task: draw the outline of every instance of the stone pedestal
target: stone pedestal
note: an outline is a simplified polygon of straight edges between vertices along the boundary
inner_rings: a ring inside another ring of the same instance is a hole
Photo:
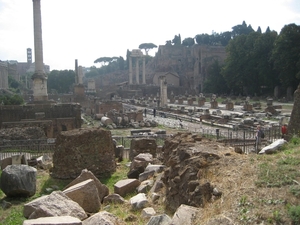
[[[178,104],[183,104],[183,98],[178,98]]]
[[[233,110],[234,108],[234,104],[232,102],[228,102],[226,105],[226,110]]]
[[[267,106],[272,106],[273,104],[273,99],[267,99]]]
[[[245,104],[244,106],[244,110],[247,111],[252,111],[253,109],[253,108],[252,104]]]
[[[218,108],[218,102],[217,101],[213,101],[209,103],[211,103],[211,108],[214,109]]]
[[[175,98],[170,98],[169,100],[171,104],[174,104],[175,102]]]
[[[205,98],[199,98],[198,101],[198,106],[204,106],[205,104]]]
[[[189,106],[190,104],[190,106],[193,105],[193,99],[192,98],[188,98],[187,101]]]

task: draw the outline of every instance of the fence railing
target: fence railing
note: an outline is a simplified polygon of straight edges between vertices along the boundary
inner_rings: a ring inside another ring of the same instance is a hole
[[[0,143],[0,160],[14,155],[23,154],[25,155],[27,159],[35,158],[44,155],[52,156],[54,151],[55,144],[55,140],[43,139],[29,139],[27,140],[1,140]]]
[[[197,128],[194,129],[205,137],[217,139],[217,141],[229,146],[241,148],[244,153],[248,153],[254,150],[255,142],[255,133],[253,129],[234,129],[215,127],[203,128],[199,127],[199,124],[196,124]],[[44,155],[52,156],[54,151],[55,145],[55,140],[39,139],[34,140],[0,140],[0,160],[9,157],[13,155],[21,154],[25,154],[26,158],[29,159],[38,157]],[[131,144],[131,140],[135,138],[154,138],[156,141],[158,147],[164,145],[165,138],[169,136],[165,134],[157,134],[155,135],[147,135],[125,136],[112,136],[112,138],[116,140],[118,145],[123,145],[125,149],[124,158],[127,158],[128,154],[128,150]],[[265,137],[262,141],[262,146],[266,145],[281,137],[280,128],[279,126],[272,126],[264,129]]]

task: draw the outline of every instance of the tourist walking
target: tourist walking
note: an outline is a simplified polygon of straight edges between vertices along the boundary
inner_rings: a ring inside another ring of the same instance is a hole
[[[153,116],[156,117],[156,109],[154,107],[153,112]]]
[[[287,131],[287,124],[284,124],[281,128],[282,138],[285,139],[286,139]]]
[[[145,118],[147,115],[147,109],[145,107],[144,112]]]

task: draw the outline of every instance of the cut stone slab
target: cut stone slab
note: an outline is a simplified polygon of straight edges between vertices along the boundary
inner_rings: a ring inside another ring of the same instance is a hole
[[[36,199],[24,205],[23,214],[25,218],[32,219],[36,219],[41,217],[62,216],[70,216],[75,217],[81,220],[87,218],[87,215],[83,209],[80,205],[69,198],[63,192],[59,191],[53,191],[50,195],[46,195]]]
[[[64,188],[64,190],[65,190],[74,185],[86,180],[90,179],[94,180],[95,183],[97,188],[100,200],[102,202],[104,197],[108,195],[109,194],[109,190],[107,186],[101,183],[99,179],[90,171],[86,170],[88,169],[83,169],[81,172],[81,174]]]
[[[93,179],[89,179],[87,180],[74,185],[63,191],[64,195],[65,194],[71,199],[79,204],[85,211],[85,212],[94,213],[98,212],[101,206],[101,202],[99,197],[97,188],[95,183]]]
[[[84,220],[82,224],[85,225],[125,225],[125,223],[119,219],[119,218],[112,214],[106,211],[102,211],[98,213],[97,213],[85,220]]]
[[[171,222],[171,218],[167,215],[165,214],[161,214],[163,215],[153,216],[151,217],[148,222],[147,225],[168,225],[172,224],[173,225]],[[184,222],[183,224],[185,224]]]
[[[200,219],[200,209],[198,208],[182,204],[181,204],[174,214],[171,223],[173,225],[179,225],[183,224],[188,225],[194,225],[196,221],[197,218]]]
[[[143,209],[144,208],[149,205],[149,202],[145,194],[146,193],[140,193],[130,199],[130,203],[133,210]]]
[[[114,186],[114,193],[118,194],[123,197],[127,196],[126,195],[126,194],[134,192],[139,185],[140,185],[140,181],[136,179],[125,179],[117,182]]]
[[[112,193],[114,194],[111,194],[105,197],[104,198],[103,202],[104,204],[107,203],[122,204],[126,202],[126,200],[118,194]]]
[[[77,218],[69,216],[58,216],[54,217],[43,217],[36,219],[25,220],[23,223],[23,225],[82,225],[82,221]]]
[[[148,207],[143,209],[141,215],[143,216],[141,217],[148,218],[149,217],[150,219],[150,217],[155,215],[156,214],[155,210],[151,207]]]

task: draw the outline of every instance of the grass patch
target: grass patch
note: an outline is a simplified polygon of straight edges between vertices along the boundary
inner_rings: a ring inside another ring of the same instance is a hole
[[[109,189],[110,194],[111,193],[114,193],[114,184],[118,182],[118,181],[123,179],[127,179],[127,174],[129,170],[129,167],[127,166],[127,162],[128,164],[129,160],[124,160],[119,164],[118,164],[116,172],[109,177],[108,178],[104,178],[100,179],[101,183],[105,184]]]
[[[293,181],[295,178],[300,176],[300,173],[298,169],[293,166],[288,165],[284,165],[278,166],[280,165],[275,165],[272,163],[265,162],[265,163],[260,164],[259,169],[258,180],[255,184],[259,187],[280,187],[285,185],[289,185],[293,184]]]
[[[300,161],[299,148],[297,148],[297,143],[300,143],[299,138],[294,138],[284,147],[284,151],[278,153],[268,157],[269,160],[264,160],[259,166],[258,180],[254,183],[259,187],[281,187],[286,185],[290,185],[294,184],[295,180],[300,177],[300,173],[299,169]]]
[[[292,221],[294,225],[300,224],[300,205],[296,206],[291,206],[288,210],[288,214]]]
[[[290,187],[290,191],[294,196],[299,197],[300,197],[300,186],[298,185],[294,185]]]

